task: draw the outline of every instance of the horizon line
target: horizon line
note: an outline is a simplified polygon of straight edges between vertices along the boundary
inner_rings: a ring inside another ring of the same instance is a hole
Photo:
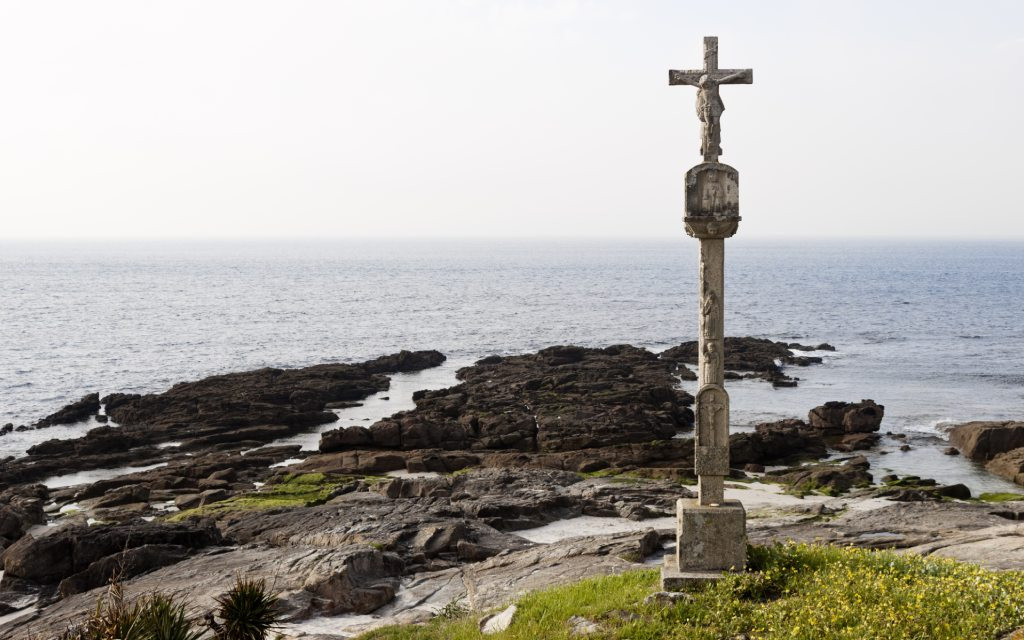
[[[151,235],[107,237],[97,236],[33,236],[0,238],[0,244],[57,243],[79,242],[92,244],[109,243],[142,242],[150,243],[207,242],[253,243],[282,242],[326,243],[344,241],[491,241],[499,240],[518,241],[670,241],[691,239],[684,233],[668,235],[525,235],[482,234],[478,235],[379,235],[333,236],[298,235],[290,236],[264,235],[160,236]],[[972,242],[1024,242],[1024,235],[976,236],[948,235],[855,235],[773,234],[738,235],[730,240],[761,240],[776,241],[795,240],[903,242],[953,241]]]

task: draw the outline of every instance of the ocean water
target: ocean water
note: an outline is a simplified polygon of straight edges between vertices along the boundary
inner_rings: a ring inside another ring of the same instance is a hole
[[[29,423],[88,392],[158,392],[179,381],[262,366],[291,367],[329,361],[361,360],[401,349],[439,349],[451,359],[442,370],[405,377],[389,401],[371,403],[372,411],[342,417],[353,423],[408,406],[407,388],[444,386],[454,381],[454,369],[486,355],[527,352],[555,344],[604,345],[630,343],[657,350],[694,338],[696,330],[696,241],[682,236],[661,240],[363,240],[284,242],[0,243],[0,423]],[[791,369],[802,380],[798,389],[776,389],[755,380],[730,383],[734,427],[741,430],[763,420],[802,415],[823,401],[871,398],[887,407],[883,431],[910,434],[911,452],[899,452],[896,441],[886,441],[887,455],[874,454],[875,467],[962,480],[976,488],[1006,488],[969,462],[940,455],[945,425],[976,419],[1024,419],[1024,242],[784,241],[749,240],[739,236],[727,242],[726,333],[837,346],[822,366]],[[84,424],[0,437],[0,455],[18,455],[37,440],[81,434]]]

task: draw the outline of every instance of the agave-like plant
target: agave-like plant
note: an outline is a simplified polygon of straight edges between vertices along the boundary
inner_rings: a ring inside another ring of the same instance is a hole
[[[160,594],[154,594],[145,600],[141,608],[141,618],[146,640],[201,640],[204,633],[204,629],[196,629],[187,615],[184,603],[175,602],[173,598]]]
[[[147,640],[140,602],[129,603],[125,596],[120,581],[115,580],[109,586],[106,593],[98,598],[96,607],[82,623],[66,630],[62,636],[62,640],[106,640],[115,638],[119,640]]]
[[[219,623],[214,627],[216,638],[220,640],[264,640],[269,632],[278,626],[281,616],[277,598],[271,594],[264,579],[249,579],[238,577],[232,589],[217,598]]]
[[[69,628],[59,636],[60,640],[201,640],[206,630],[196,627],[187,614],[185,605],[168,596],[157,594],[131,602],[125,597],[121,583],[115,580],[108,588],[106,594],[98,599],[96,609],[81,623]]]

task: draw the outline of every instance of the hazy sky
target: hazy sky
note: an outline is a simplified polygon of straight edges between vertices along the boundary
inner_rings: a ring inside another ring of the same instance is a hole
[[[0,238],[41,237],[422,236],[669,236],[682,233],[682,173],[700,160],[694,87],[668,87],[667,69],[700,66],[702,35],[719,35],[722,67],[754,67],[755,84],[724,87],[723,160],[740,169],[742,235],[1024,236],[1020,189],[1024,184],[1024,2],[670,1],[662,2],[222,1],[0,1]]]

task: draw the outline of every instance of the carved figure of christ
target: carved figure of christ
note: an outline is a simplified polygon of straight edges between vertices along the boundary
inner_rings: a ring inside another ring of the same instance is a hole
[[[697,114],[702,124],[702,134],[701,153],[706,162],[717,162],[722,152],[720,119],[725,108],[719,92],[719,84],[750,84],[754,81],[752,69],[718,69],[718,37],[704,37],[704,68],[700,70],[669,70],[669,85],[688,85],[698,87],[697,104]]]

